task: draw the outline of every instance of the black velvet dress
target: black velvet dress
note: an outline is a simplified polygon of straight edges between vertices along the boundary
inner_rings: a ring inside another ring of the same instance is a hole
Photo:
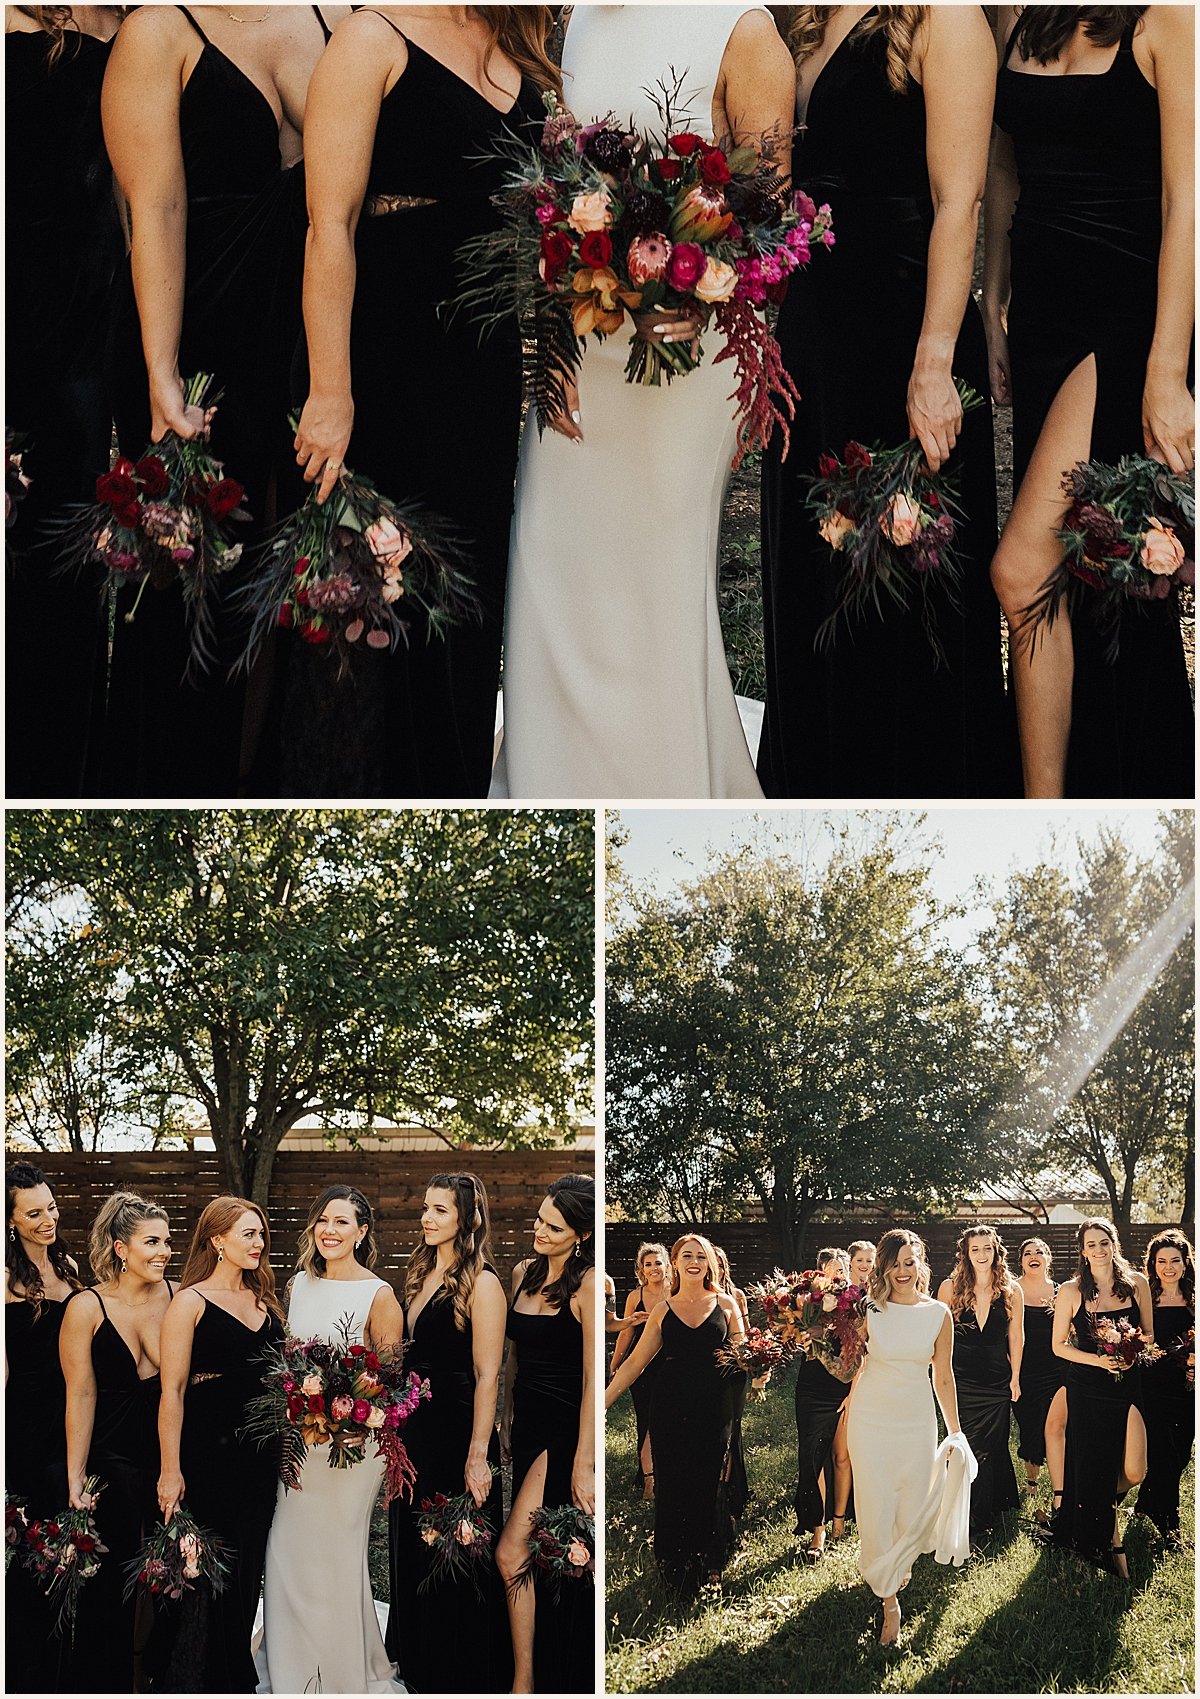
[[[157,1425],[160,1384],[159,1375],[139,1379],[134,1355],[106,1313],[93,1337],[91,1351],[97,1394],[87,1473],[96,1476],[103,1487],[93,1516],[101,1541],[108,1549],[98,1571],[80,1590],[73,1643],[64,1646],[61,1692],[134,1692],[136,1653],[140,1662],[145,1624],[137,1615],[137,1596],[124,1600],[125,1566],[137,1553],[158,1515],[156,1489],[160,1466]],[[98,1294],[78,1294],[69,1302],[90,1304]]]
[[[1148,1468],[1138,1494],[1137,1511],[1149,1517],[1164,1537],[1178,1536],[1180,1526],[1179,1505],[1180,1481],[1191,1457],[1195,1434],[1195,1392],[1186,1377],[1186,1351],[1172,1350],[1194,1326],[1194,1311],[1185,1305],[1154,1308],[1155,1342],[1169,1354],[1142,1370],[1143,1408],[1147,1430]]]
[[[836,1379],[818,1359],[806,1357],[799,1363],[795,1387],[795,1414],[797,1438],[798,1472],[794,1501],[797,1533],[811,1532],[819,1528],[833,1513],[833,1446],[840,1408],[849,1393],[849,1385]]]
[[[258,1681],[250,1648],[278,1482],[278,1449],[241,1436],[248,1402],[262,1391],[261,1353],[283,1338],[283,1324],[268,1314],[256,1332],[216,1304],[208,1301],[195,1327],[181,1443],[181,1469],[185,1483],[185,1506],[199,1525],[223,1541],[227,1571],[225,1589],[216,1596],[202,1583],[165,1611],[167,1633],[160,1636],[167,1669],[155,1682],[162,1691],[194,1693],[254,1693]]]
[[[96,477],[109,468],[112,411],[105,376],[103,326],[108,290],[124,249],[100,120],[100,92],[109,45],[69,30],[64,51],[52,67],[50,34],[13,31],[5,36],[6,218],[14,243],[6,276],[5,423],[24,437],[24,470],[32,480],[7,539],[6,608],[6,795],[11,798],[81,796],[103,689],[104,649],[100,603],[93,581],[57,574],[53,539],[47,544],[44,522],[66,504],[92,501]]]
[[[734,1378],[720,1368],[714,1354],[728,1339],[728,1325],[723,1311],[718,1303],[703,1322],[691,1328],[670,1308],[662,1323],[661,1369],[655,1385],[650,1412],[650,1432],[655,1461],[654,1553],[665,1581],[681,1593],[694,1593],[710,1574],[721,1572],[734,1542],[733,1518],[728,1505],[728,1475],[734,1414]]]
[[[502,1581],[493,1563],[477,1578],[444,1579],[417,1593],[429,1570],[430,1556],[417,1528],[421,1501],[440,1492],[452,1498],[464,1493],[464,1473],[473,1425],[475,1382],[471,1330],[458,1331],[449,1296],[442,1290],[418,1312],[405,1367],[430,1380],[431,1399],[421,1403],[400,1432],[418,1475],[412,1497],[394,1501],[389,1512],[391,1606],[385,1640],[386,1649],[408,1687],[418,1692],[444,1691],[494,1693],[509,1691],[512,1679],[511,1643]],[[497,1473],[482,1512],[497,1539],[504,1522],[498,1436],[493,1433],[488,1456]]]
[[[356,234],[357,275],[351,330],[351,363],[355,418],[347,462],[395,501],[411,501],[450,522],[466,543],[484,614],[431,642],[421,617],[410,609],[407,646],[355,655],[348,676],[338,679],[336,659],[293,636],[289,643],[281,794],[406,798],[487,797],[492,763],[506,576],[521,402],[521,354],[516,320],[484,338],[464,317],[448,319],[440,306],[457,292],[456,249],[499,220],[490,198],[501,182],[502,164],[482,158],[504,129],[544,115],[536,89],[524,82],[512,111],[504,113],[436,59],[407,39],[408,65],[381,105],[366,196],[404,195],[432,203],[373,215],[365,205]]]
[[[541,1503],[551,1509],[572,1504],[571,1478],[579,1439],[583,1378],[583,1329],[567,1303],[552,1315],[523,1314],[510,1306],[506,1331],[517,1353],[512,1422],[512,1503],[516,1501],[526,1474],[541,1455],[546,1454],[547,1470]],[[593,1693],[595,1689],[594,1646],[594,1586],[582,1581],[564,1581],[556,1601],[534,1580],[537,1601],[534,1650],[534,1685],[537,1692]]]
[[[925,634],[918,599],[905,612],[884,599],[882,616],[869,609],[819,652],[814,646],[818,629],[836,605],[840,566],[820,537],[804,500],[822,451],[843,452],[848,439],[894,446],[908,439],[906,393],[924,312],[928,246],[933,214],[926,159],[924,95],[915,81],[897,94],[887,81],[884,32],[842,42],[817,79],[796,149],[794,181],[833,209],[836,247],[815,252],[808,268],[793,274],[776,331],[785,363],[802,393],[786,462],[778,433],[763,456],[762,499],[766,708],[757,772],[767,797],[996,797],[1017,794],[1015,747],[1004,737],[1000,611],[988,577],[996,540],[996,493],[990,406],[969,413],[947,470],[957,474],[965,517],[957,528],[964,573],[958,614],[934,585],[931,591],[945,661],[939,665]],[[985,397],[990,393],[985,338],[979,312],[968,300],[952,371]]]
[[[1003,1511],[1015,1508],[1019,1500],[1017,1482],[1009,1450],[1011,1370],[1008,1348],[1008,1318],[1002,1298],[993,1297],[986,1323],[981,1330],[974,1307],[965,1308],[954,1324],[953,1365],[961,1427],[979,1464],[979,1473],[971,1488],[971,1532],[986,1533]]]
[[[211,435],[211,449],[246,492],[244,504],[255,522],[235,532],[248,547],[241,564],[217,581],[217,660],[197,683],[181,683],[189,644],[180,589],[146,590],[132,625],[123,618],[136,592],[122,591],[116,619],[100,793],[135,798],[175,796],[197,801],[232,797],[255,782],[256,728],[244,726],[247,691],[243,674],[231,681],[228,672],[244,646],[245,622],[229,605],[249,570],[248,549],[267,525],[303,499],[288,420],[292,365],[301,326],[300,301],[306,223],[302,168],[282,169],[276,116],[265,96],[232,59],[205,38],[203,51],[181,94],[179,118],[187,196],[186,272],[179,368],[184,380],[200,371],[212,372],[220,397]],[[122,454],[140,455],[149,437],[150,421],[146,371],[130,265],[126,263],[116,287],[110,341],[117,432]],[[312,30],[329,34],[315,9]]]
[[[1011,230],[1011,299],[1007,324],[1012,375],[1014,484],[1019,486],[1054,398],[1067,376],[1091,355],[1096,362],[1097,389],[1089,456],[1108,464],[1144,451],[1140,405],[1156,312],[1162,187],[1158,98],[1132,56],[1132,26],[1123,37],[1111,69],[1104,75],[1038,76],[1021,71],[1011,47],[999,75],[995,122],[1012,137],[1021,192]],[[1085,611],[1072,620],[1075,667],[1065,795],[1123,797],[1190,796],[1194,794],[1193,718],[1176,593],[1164,601],[1129,606],[1121,620],[1119,658],[1107,659],[1105,634]]]
[[[1039,1465],[1046,1460],[1045,1426],[1051,1402],[1066,1378],[1066,1366],[1063,1360],[1055,1356],[1052,1349],[1053,1305],[1043,1306],[1026,1302],[1024,1313],[1024,1344],[1020,1374],[1021,1396],[1014,1409],[1019,1431],[1018,1456],[1025,1462]]]
[[[649,1425],[649,1415],[653,1389],[660,1366],[660,1356],[656,1356],[632,1385],[630,1390],[635,1412],[637,1437],[633,1483],[640,1491],[644,1486],[644,1475],[641,1463],[641,1450]],[[644,1293],[639,1287],[638,1300],[633,1313],[645,1313]],[[629,1347],[630,1352],[636,1348],[640,1332]]]
[[[30,1521],[59,1514],[66,1505],[65,1440],[65,1387],[57,1344],[66,1303],[46,1299],[36,1317],[32,1303],[20,1302],[5,1305],[5,1346],[9,1373],[5,1393],[5,1491],[23,1504]],[[42,1692],[56,1689],[61,1643],[54,1635],[55,1610],[46,1599],[40,1583],[14,1555],[5,1573],[5,1688],[7,1692]]]
[[[1102,1568],[1112,1569],[1111,1544],[1125,1449],[1129,1409],[1142,1406],[1142,1370],[1127,1370],[1119,1379],[1108,1371],[1075,1362],[1066,1362],[1067,1422],[1063,1501],[1051,1524],[1052,1543],[1072,1550]],[[1074,1317],[1075,1343],[1081,1351],[1095,1351],[1094,1317],[1082,1304]],[[1102,1314],[1105,1320],[1125,1320],[1140,1326],[1138,1307],[1133,1302]]]

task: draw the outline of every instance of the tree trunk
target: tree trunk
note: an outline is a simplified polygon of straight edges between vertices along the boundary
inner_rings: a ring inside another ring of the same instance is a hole
[[[1193,1085],[1189,1097],[1185,1117],[1184,1188],[1182,1210],[1180,1219],[1182,1224],[1194,1223],[1195,1214],[1195,1090]]]

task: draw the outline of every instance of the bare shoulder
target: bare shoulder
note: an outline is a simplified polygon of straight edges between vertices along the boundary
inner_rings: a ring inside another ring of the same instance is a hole
[[[498,1296],[502,1302],[506,1302],[503,1286],[497,1274],[489,1268],[483,1268],[479,1273],[473,1285],[471,1298],[472,1304],[482,1298],[485,1302],[491,1302]]]
[[[161,54],[173,52],[178,59],[182,59],[191,43],[198,40],[196,32],[175,5],[142,5],[131,11],[123,21],[114,39],[114,47],[126,52],[132,49],[140,55]]]
[[[1144,40],[1155,59],[1173,57],[1187,53],[1190,57],[1195,36],[1195,20],[1193,7],[1189,5],[1153,5],[1147,8],[1138,26],[1144,34]]]
[[[727,74],[759,75],[776,72],[794,77],[795,69],[791,53],[769,13],[761,8],[745,11],[734,25],[724,51],[722,69]]]
[[[197,1320],[206,1305],[206,1299],[198,1287],[177,1288],[169,1306],[182,1316],[192,1316]]]
[[[940,53],[960,54],[965,58],[983,53],[989,64],[992,44],[991,32],[983,8],[978,6],[951,5],[926,7],[923,28],[928,46],[935,46]]]
[[[337,44],[347,50],[375,53],[388,49],[399,65],[407,64],[408,52],[406,38],[377,12],[367,9],[347,10],[333,30],[330,46]]]
[[[518,1262],[513,1268],[510,1283],[510,1291],[515,1295],[533,1260],[530,1256]]]

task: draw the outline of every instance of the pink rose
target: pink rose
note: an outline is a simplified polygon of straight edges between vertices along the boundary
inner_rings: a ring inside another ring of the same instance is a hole
[[[613,222],[609,196],[605,188],[601,187],[589,193],[576,196],[567,219],[568,224],[580,234],[607,229]]]
[[[672,251],[667,270],[667,280],[671,287],[682,292],[691,291],[706,269],[707,259],[702,249],[694,243],[683,242],[677,244]]]
[[[591,1555],[586,1545],[576,1538],[569,1546],[566,1553],[566,1559],[568,1563],[576,1567],[584,1567],[589,1563]]]
[[[881,520],[881,528],[885,536],[896,545],[902,547],[914,541],[920,529],[920,509],[907,495],[900,493],[893,497],[888,511]]]
[[[844,546],[849,536],[854,533],[855,527],[852,521],[845,515],[836,511],[821,522],[819,532],[824,541],[835,551],[840,551]]]
[[[733,266],[720,261],[709,258],[704,272],[694,287],[695,296],[703,302],[714,304],[729,300],[733,294],[738,281],[738,276]]]
[[[1151,516],[1141,549],[1141,563],[1152,573],[1167,576],[1173,575],[1184,563],[1185,551],[1174,531]]]
[[[637,238],[630,245],[627,257],[627,266],[631,282],[639,287],[650,281],[661,281],[666,275],[668,262],[672,251],[672,245],[663,233],[652,232]]]
[[[361,1424],[366,1422],[372,1406],[362,1399],[354,1401],[352,1412],[354,1423]]]
[[[387,567],[398,568],[412,551],[412,543],[410,535],[387,519],[380,519],[367,528],[365,537],[373,555]]]

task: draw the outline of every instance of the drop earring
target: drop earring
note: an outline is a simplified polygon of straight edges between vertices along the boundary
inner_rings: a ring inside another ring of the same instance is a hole
[[[121,1273],[124,1274],[127,1272],[127,1261],[124,1257],[120,1259]]]
[[[224,1257],[223,1246],[219,1244],[217,1248],[217,1262],[220,1263],[224,1261]]]

